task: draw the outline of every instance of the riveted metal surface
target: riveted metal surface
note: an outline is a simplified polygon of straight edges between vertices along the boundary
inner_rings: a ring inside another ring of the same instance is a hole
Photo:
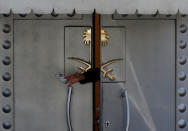
[[[60,71],[64,72],[64,64],[67,74],[77,71],[76,67],[81,65],[78,63],[70,61],[66,58],[72,55],[88,59],[89,47],[82,45],[81,39],[82,31],[91,25],[91,16],[73,14],[69,15],[57,14],[53,11],[52,14],[45,15],[35,14],[0,15],[0,110],[0,130],[5,131],[31,131],[39,129],[47,131],[55,130],[67,130],[65,115],[64,105],[66,97],[66,88],[62,88],[60,83],[53,79],[55,73]],[[129,95],[131,112],[130,131],[136,131],[141,129],[145,131],[155,130],[156,131],[187,131],[187,127],[188,115],[187,110],[188,100],[187,92],[188,82],[186,76],[188,69],[187,62],[188,20],[188,16],[161,15],[157,14],[153,15],[143,15],[139,14],[133,15],[122,15],[117,14],[113,15],[102,15],[101,23],[112,36],[110,42],[120,40],[119,44],[114,44],[120,51],[111,49],[113,56],[120,54],[118,57],[126,53],[126,61],[124,66],[119,65],[116,67],[126,67],[125,69],[113,70],[115,74],[119,72],[121,74],[126,73],[126,77],[118,77],[118,81],[114,81],[115,83],[103,83],[114,87],[117,82],[126,81],[126,85]],[[86,131],[92,129],[91,106],[91,88],[90,84],[80,87],[82,85],[75,85],[71,114],[72,121],[74,129]],[[119,121],[119,119],[111,116],[112,113],[107,111],[105,115],[110,119],[103,118],[104,131],[109,131],[116,126],[121,125],[115,129],[121,129],[122,121],[116,125],[113,125],[114,121]],[[13,100],[14,92],[13,87],[14,73],[16,73],[16,92],[15,99],[17,103],[15,104],[16,110],[14,112]],[[13,58],[13,32],[14,32],[16,42],[15,54],[16,58],[15,72],[13,72],[14,59]],[[176,106],[174,96],[175,84],[174,79],[175,75],[174,58],[176,58]],[[176,31],[177,36],[176,47],[176,57],[174,52],[175,28],[174,20],[177,20]],[[5,72],[10,73],[5,78],[10,75],[10,81],[5,81],[2,76]],[[115,92],[119,89],[109,88],[111,89],[104,88],[109,92]],[[108,50],[111,47],[111,43],[102,49]],[[14,130],[13,116],[15,116],[16,129]],[[107,53],[103,53],[106,59],[111,56]],[[16,27],[16,31],[14,31],[13,22],[14,17]],[[116,103],[119,111],[122,105],[120,103]],[[122,114],[120,110],[117,115],[120,119]],[[108,104],[116,112],[115,106]],[[114,38],[116,33],[119,32],[118,38]],[[110,98],[107,93],[106,98]],[[120,43],[126,43],[126,46]],[[122,31],[126,28],[126,32]],[[175,121],[175,113],[176,115],[176,122]],[[44,129],[43,125],[47,126]],[[64,41],[64,34],[66,38]],[[51,123],[47,125],[44,123]],[[63,20],[58,22],[57,20]]]
[[[71,48],[63,48],[68,46],[64,44],[71,44],[71,40],[76,45],[82,47],[82,37],[82,27],[75,27],[78,26],[91,26],[91,15],[84,15],[83,19],[77,20],[49,20],[51,21],[45,19],[41,20],[35,20],[36,19],[42,19],[44,15],[39,17],[35,16],[32,17],[34,20],[27,19],[29,20],[16,19],[14,24],[15,28],[14,35],[15,33],[14,40],[16,45],[14,48],[14,53],[15,57],[14,62],[15,101],[15,131],[34,131],[32,130],[50,131],[54,130],[59,131],[66,131],[68,130],[66,118],[66,105],[67,87],[56,79],[55,73],[60,72],[65,73],[64,68],[69,60],[67,60],[67,53],[75,51],[81,52],[82,50]],[[74,85],[72,100],[71,105],[71,118],[73,130],[79,130],[88,131],[92,130],[92,89],[90,83],[85,85]],[[66,28],[72,26],[73,32],[68,34]],[[66,43],[66,38],[69,38],[70,43]],[[74,32],[74,29],[81,29],[76,32]],[[66,70],[66,74],[72,73]],[[76,56],[80,57],[79,54]],[[88,57],[89,55],[84,54]],[[77,38],[79,39],[72,39]]]
[[[175,95],[175,53],[175,19],[155,19],[151,17],[146,18],[142,18],[142,15],[138,18],[134,17],[127,20],[122,18],[121,20],[114,19],[109,15],[102,15],[101,20],[101,26],[108,26],[116,28],[118,26],[122,26],[126,28],[125,38],[126,48],[126,66],[125,64],[126,72],[126,80],[125,86],[120,86],[123,88],[127,87],[130,105],[130,126],[129,131],[175,131]],[[108,112],[109,115],[103,116],[103,120],[111,120],[104,118],[112,116],[114,112]],[[103,131],[113,131],[116,129],[106,128],[104,126]],[[109,106],[109,110],[111,110],[117,107],[117,106],[113,104]],[[107,87],[103,90],[103,94],[105,94],[105,91],[109,92]],[[110,89],[112,92],[116,90],[115,87]],[[105,98],[103,98],[103,103],[105,106]],[[114,117],[113,120],[119,120],[118,118]],[[122,112],[117,109],[121,115]],[[116,54],[117,50],[112,53]],[[108,83],[113,85],[115,83]],[[116,73],[115,69],[113,73]],[[105,96],[108,98],[111,96]]]
[[[176,91],[177,89],[176,98],[176,108],[177,106],[176,113],[176,131],[187,131],[188,129],[187,123],[188,119],[188,113],[186,109],[186,105],[188,105],[188,98],[187,93],[188,81],[186,77],[186,75],[188,71],[188,66],[186,60],[186,59],[188,55],[188,50],[186,44],[187,46],[188,36],[187,28],[188,24],[188,18],[187,16],[185,17],[178,16],[177,19],[177,23],[176,27],[177,33],[177,43],[176,50],[177,54],[176,59],[177,57],[176,70]],[[179,58],[181,59],[178,59]]]
[[[13,59],[13,26],[13,16],[11,13],[9,16],[5,17],[0,17],[0,61],[1,59],[0,68],[0,130],[3,131],[13,131],[14,128],[13,123],[13,115],[14,117],[13,110],[13,94],[14,96],[13,89],[13,62],[10,61]]]

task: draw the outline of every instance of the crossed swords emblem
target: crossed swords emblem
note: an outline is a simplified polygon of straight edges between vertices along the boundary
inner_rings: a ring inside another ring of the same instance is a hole
[[[82,59],[74,57],[69,57],[68,59],[75,61],[76,61],[85,65],[86,65],[85,69],[83,66],[80,66],[79,69],[83,72],[87,72],[90,68],[91,70],[91,49],[92,51],[91,42],[91,27],[90,29],[86,29],[83,35],[84,44],[87,45],[91,46],[90,47],[90,55],[89,62],[86,61]],[[105,78],[106,77],[110,79],[110,80],[114,80],[115,79],[115,75],[110,73],[114,70],[111,68],[107,68],[107,66],[119,61],[123,59],[113,59],[111,60],[110,60],[101,65],[101,71],[103,74],[102,76]],[[107,32],[105,32],[102,28],[101,33],[101,42],[103,46],[107,44],[109,37]]]

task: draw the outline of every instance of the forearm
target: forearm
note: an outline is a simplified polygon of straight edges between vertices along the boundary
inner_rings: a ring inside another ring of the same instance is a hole
[[[100,79],[100,68],[97,68],[89,70],[88,71],[83,73],[83,74],[80,75],[80,81],[78,81],[82,84],[84,84],[90,82],[94,82]]]

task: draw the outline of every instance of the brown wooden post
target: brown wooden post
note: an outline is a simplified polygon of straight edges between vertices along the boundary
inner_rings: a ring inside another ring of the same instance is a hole
[[[95,12],[93,14],[93,24],[92,35],[93,33],[92,37],[93,41],[92,42],[93,47],[92,54],[93,59],[92,64],[93,68],[100,68],[100,38],[100,15]],[[93,112],[93,123],[94,123],[93,127],[93,131],[99,131],[100,125],[99,126],[100,112],[100,106],[99,108],[100,104],[100,80],[93,83],[93,105],[94,103],[93,109],[94,107]]]

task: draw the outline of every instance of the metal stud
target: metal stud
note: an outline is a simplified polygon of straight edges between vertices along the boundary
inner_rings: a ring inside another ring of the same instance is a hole
[[[9,97],[11,94],[11,90],[7,88],[3,88],[2,91],[3,96],[5,97]]]
[[[183,49],[186,47],[187,41],[185,40],[181,40],[179,44],[179,46],[182,50]]]
[[[182,87],[178,89],[178,92],[179,96],[185,96],[186,94],[186,89]]]
[[[5,49],[9,49],[11,46],[11,42],[8,40],[6,40],[2,42],[2,47]]]
[[[3,80],[5,81],[9,81],[11,78],[11,76],[9,72],[4,72],[2,75]]]
[[[181,104],[178,105],[178,110],[181,112],[185,112],[186,108],[186,105],[181,103]]]
[[[186,73],[184,72],[180,72],[178,75],[179,80],[183,81],[184,80],[186,79]]]
[[[180,31],[181,33],[185,33],[187,30],[187,26],[185,24],[181,24],[180,27]]]
[[[4,56],[2,59],[2,63],[5,65],[9,65],[11,61],[11,58],[8,56]]]
[[[2,109],[4,113],[10,113],[11,111],[11,106],[8,104],[3,104]]]
[[[180,128],[185,128],[186,124],[186,121],[182,119],[181,118],[178,122],[179,129]]]
[[[11,26],[8,24],[4,24],[3,29],[2,29],[4,33],[9,33],[11,30]]]
[[[183,65],[184,64],[186,63],[186,58],[187,60],[186,56],[180,56],[178,62],[179,60],[179,63]]]
[[[4,129],[10,129],[11,127],[11,123],[7,120],[3,120],[3,121],[2,125]]]

